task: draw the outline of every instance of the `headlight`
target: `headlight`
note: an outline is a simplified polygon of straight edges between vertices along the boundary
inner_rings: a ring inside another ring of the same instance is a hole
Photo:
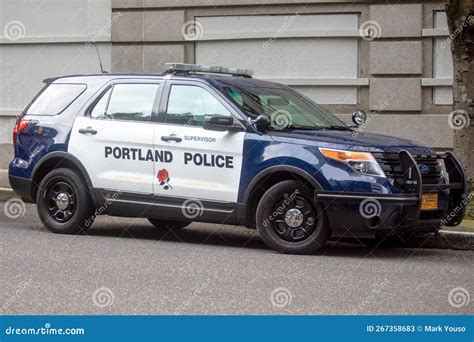
[[[347,151],[324,148],[320,148],[321,153],[325,156],[329,158],[341,161],[347,164],[353,169],[361,173],[366,174],[384,177],[386,176],[380,166],[371,153],[363,152],[359,152]]]

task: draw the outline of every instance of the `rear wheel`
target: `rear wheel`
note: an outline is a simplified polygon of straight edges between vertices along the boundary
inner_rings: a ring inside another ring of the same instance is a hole
[[[282,253],[297,254],[311,254],[323,247],[330,235],[330,230],[328,226],[326,218],[321,206],[312,200],[313,196],[312,191],[296,180],[287,180],[279,183],[273,186],[265,192],[260,201],[257,208],[256,220],[257,228],[262,239],[269,247]]]
[[[150,218],[148,218],[148,221],[154,225],[156,227],[160,229],[169,230],[179,230],[189,225],[192,222],[186,221],[178,221],[162,219]]]
[[[36,201],[38,214],[42,222],[47,229],[55,233],[74,234],[84,231],[91,226],[95,219],[94,212],[94,208],[87,187],[78,173],[73,170],[65,168],[60,168],[52,171],[47,174],[40,183],[37,194]]]

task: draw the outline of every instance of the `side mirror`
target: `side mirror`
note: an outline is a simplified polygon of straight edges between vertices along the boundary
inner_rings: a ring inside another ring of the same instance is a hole
[[[224,131],[231,130],[234,126],[234,120],[232,116],[218,115],[206,115],[204,116],[203,127],[204,129],[218,131]]]
[[[252,124],[259,130],[263,130],[271,126],[271,120],[269,115],[265,114],[259,114],[256,119],[251,121]]]
[[[362,110],[355,110],[352,115],[352,122],[358,126],[362,125],[366,120],[366,113]]]

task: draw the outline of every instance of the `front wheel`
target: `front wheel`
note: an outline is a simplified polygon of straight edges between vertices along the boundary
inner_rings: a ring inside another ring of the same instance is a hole
[[[260,201],[257,208],[256,219],[257,228],[262,239],[269,247],[282,253],[295,254],[310,254],[315,252],[324,246],[330,235],[330,230],[328,226],[326,218],[321,206],[312,200],[313,196],[312,191],[296,180],[288,180],[279,183],[273,186],[265,192]]]
[[[37,194],[36,201],[38,214],[42,222],[47,229],[55,233],[76,234],[84,231],[91,226],[95,218],[93,205],[89,194],[87,188],[79,174],[73,170],[65,168],[60,168],[52,171],[47,174],[40,183]]]

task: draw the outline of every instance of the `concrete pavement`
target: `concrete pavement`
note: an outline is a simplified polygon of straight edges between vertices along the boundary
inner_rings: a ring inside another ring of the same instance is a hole
[[[474,274],[474,251],[427,248],[429,241],[412,248],[370,248],[355,244],[332,242],[320,255],[306,256],[281,255],[270,250],[262,243],[255,231],[242,228],[207,224],[194,224],[175,234],[162,232],[153,227],[144,219],[132,219],[100,217],[86,235],[74,236],[52,234],[45,230],[40,223],[34,206],[27,204],[17,219],[7,217],[0,210],[0,259],[2,274],[0,281],[0,308],[2,314],[473,314]]]

